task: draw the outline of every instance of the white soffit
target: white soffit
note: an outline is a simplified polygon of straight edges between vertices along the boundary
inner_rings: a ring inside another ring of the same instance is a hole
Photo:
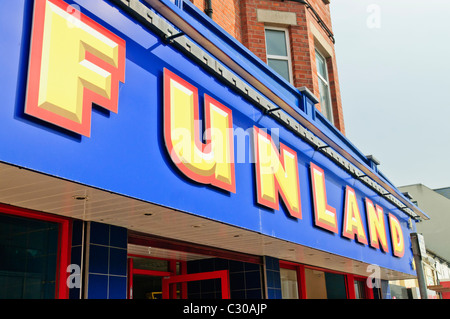
[[[0,203],[73,218],[82,220],[99,222],[124,227],[130,230],[164,238],[256,256],[272,256],[280,259],[333,270],[365,276],[371,275],[367,271],[369,265],[361,262],[285,241],[259,233],[228,225],[223,223],[189,214],[128,197],[42,174],[0,162]],[[201,255],[158,249],[153,249],[153,257],[176,256],[182,260],[200,259]],[[382,279],[402,279],[415,278],[410,275],[381,268]],[[144,255],[148,253],[148,247],[138,247],[130,245],[130,253],[144,252]]]

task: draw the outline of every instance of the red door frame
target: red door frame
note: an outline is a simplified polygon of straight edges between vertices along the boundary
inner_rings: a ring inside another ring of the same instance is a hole
[[[72,224],[71,219],[61,216],[48,214],[26,209],[3,204],[0,204],[0,214],[16,215],[15,216],[39,220],[56,223],[58,224],[58,242],[57,265],[55,297],[57,299],[68,299],[69,295],[69,288],[67,284],[67,280],[68,276],[67,269],[70,263],[71,244],[72,232]]]
[[[359,276],[351,274],[330,270],[317,267],[309,266],[304,265],[291,262],[285,261],[280,260],[280,268],[284,268],[294,270],[296,270],[297,274],[297,282],[299,299],[306,299],[307,295],[305,277],[305,268],[317,270],[331,273],[340,274],[345,276],[347,299],[356,299],[354,283],[355,280],[362,281],[367,280],[367,277]],[[373,290],[366,285],[364,285],[365,289],[365,295],[366,299],[374,299]]]
[[[305,274],[305,270],[304,272],[305,266],[303,265],[294,263],[280,260],[279,263],[280,264],[280,268],[290,269],[291,270],[295,270],[297,275],[297,283],[298,293],[299,299],[306,299],[306,289]]]
[[[347,298],[350,299],[356,299],[356,294],[354,284],[355,279],[354,275],[350,274],[347,274],[346,277],[346,284]]]
[[[221,279],[221,289],[222,299],[230,299],[229,282],[229,275],[228,270],[218,270],[220,271],[215,271],[199,273],[189,274],[180,275],[167,277],[163,278],[162,282],[163,288],[162,287],[163,293],[163,299],[169,299],[170,284],[181,283],[186,283],[190,281],[196,281],[212,279]]]
[[[133,294],[132,296],[133,288],[133,275],[141,275],[158,276],[163,277],[172,276],[176,275],[176,263],[180,261],[180,270],[182,274],[186,273],[186,262],[172,259],[168,259],[132,254],[128,254],[129,257],[135,257],[151,259],[164,260],[169,262],[169,271],[159,271],[139,269],[134,267],[133,259],[128,257],[128,274],[127,299],[133,299]],[[187,299],[187,285],[182,283],[181,295],[183,299]],[[170,293],[171,297],[175,299],[177,291],[171,290]]]
[[[221,291],[223,299],[230,299],[229,284],[229,274],[227,270],[188,274],[186,272],[186,262],[177,260],[160,258],[133,254],[128,254],[129,257],[135,257],[153,259],[165,260],[169,262],[169,271],[157,271],[140,269],[134,268],[133,259],[131,258],[128,259],[128,281],[127,298],[132,300],[133,296],[132,294],[133,288],[133,275],[137,274],[162,277],[162,295],[163,299],[168,299],[170,298],[175,299],[177,296],[177,291],[173,288],[172,284],[181,283],[181,299],[187,299],[187,282],[192,281],[197,281],[211,279],[221,279]],[[176,262],[181,262],[181,270],[180,268],[181,275],[176,275]]]
[[[351,285],[353,288],[353,298],[351,299],[355,299],[356,297],[356,293],[354,287],[354,282],[357,281],[363,282],[364,280],[366,283],[364,286],[365,299],[374,299],[374,296],[373,289],[369,288],[369,287],[367,284],[367,277],[360,276],[356,275],[348,275],[348,277],[354,277],[348,279],[349,281],[348,285]],[[354,280],[350,282],[350,279],[352,279]]]

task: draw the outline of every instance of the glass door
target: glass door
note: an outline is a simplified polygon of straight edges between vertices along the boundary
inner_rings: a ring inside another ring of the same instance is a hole
[[[175,275],[180,274],[183,269],[183,263],[179,261],[145,257],[136,255],[129,255],[128,264],[128,299],[162,299],[163,292],[163,288],[162,284],[163,278]],[[181,294],[182,292],[183,286],[179,285],[175,291],[170,295],[173,299],[182,298]]]
[[[28,210],[0,204],[0,299],[64,299],[68,298],[69,291],[66,279],[68,275],[67,270],[70,258],[70,221],[62,217],[44,214]]]
[[[230,299],[229,282],[229,275],[228,270],[221,270],[219,271],[215,271],[199,273],[178,275],[163,278],[162,283],[162,289],[163,293],[162,298],[165,299],[170,299],[171,293],[174,289],[173,285],[186,284],[189,282],[215,279],[219,279],[221,284],[221,295],[222,299]],[[187,298],[183,294],[183,299]]]
[[[188,274],[186,274],[186,263],[180,261],[146,257],[137,255],[129,255],[128,264],[128,299],[188,299],[188,282],[214,280],[218,280],[220,284],[221,299],[230,299],[229,284],[229,274],[227,270],[216,271]]]

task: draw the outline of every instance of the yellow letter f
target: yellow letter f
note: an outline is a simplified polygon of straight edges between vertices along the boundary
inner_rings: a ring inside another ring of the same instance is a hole
[[[36,0],[35,5],[28,85],[27,98],[25,113],[41,119],[82,135],[90,137],[90,129],[92,102],[116,114],[118,110],[118,89],[119,81],[124,82],[125,54],[125,41],[115,35],[94,21],[60,0]]]

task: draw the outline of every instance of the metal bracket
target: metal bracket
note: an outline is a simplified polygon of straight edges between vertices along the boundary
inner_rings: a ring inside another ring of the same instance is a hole
[[[269,110],[265,110],[264,113],[265,114],[269,114],[273,112],[281,109],[281,107],[276,107],[278,108],[274,108]]]
[[[180,36],[184,36],[186,34],[183,32],[179,32],[179,33],[168,36],[166,34],[163,39],[164,39],[164,41],[168,43],[172,43],[174,39],[180,37]]]

